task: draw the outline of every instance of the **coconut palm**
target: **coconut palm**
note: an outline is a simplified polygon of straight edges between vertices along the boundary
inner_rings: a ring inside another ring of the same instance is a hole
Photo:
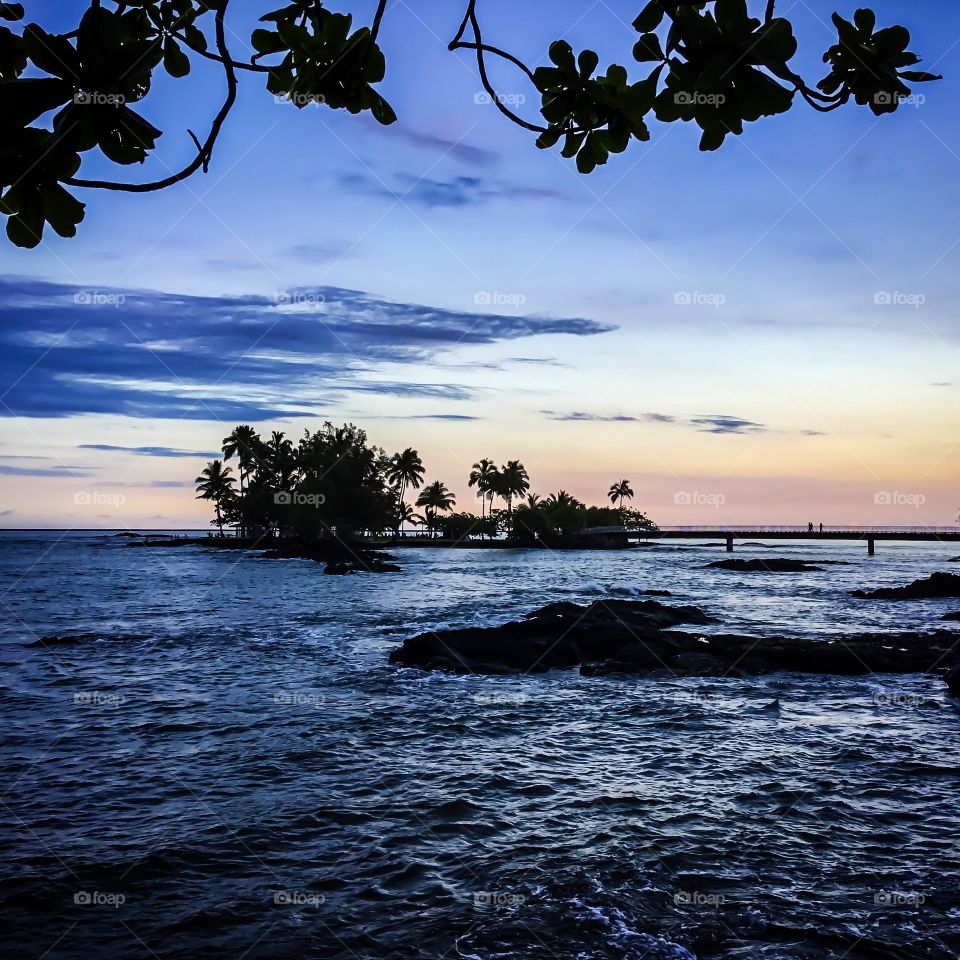
[[[526,506],[532,509],[536,509],[540,506],[542,499],[540,495],[534,493],[532,494],[528,494],[526,498]]]
[[[263,458],[270,472],[272,481],[278,490],[286,490],[290,484],[297,469],[296,457],[292,443],[283,432],[273,430],[270,440],[263,447]]]
[[[423,507],[428,528],[435,528],[437,511],[449,511],[455,504],[455,497],[452,493],[440,480],[431,483],[422,490],[416,501],[416,506]]]
[[[399,510],[401,532],[405,518],[402,510],[407,486],[417,490],[422,484],[425,471],[422,460],[417,451],[412,448],[406,448],[403,452],[394,454],[389,463],[386,473],[387,478],[398,491],[397,497]]]
[[[524,495],[529,489],[529,476],[524,466],[517,459],[506,463],[499,471],[495,481],[495,491],[507,503],[508,525],[508,532],[512,531],[512,507],[514,498]]]
[[[208,464],[196,479],[197,499],[211,500],[215,506],[215,523],[218,527],[221,538],[223,534],[223,508],[233,495],[233,481],[231,468],[224,466],[222,461],[214,460]]]
[[[259,436],[252,426],[244,424],[236,427],[222,442],[222,449],[225,463],[235,455],[238,457],[240,490],[241,497],[244,491],[245,482],[256,467],[262,444]]]
[[[620,479],[609,488],[608,496],[613,504],[618,504],[622,519],[623,513],[623,499],[632,499],[634,496],[634,492],[630,486],[630,482],[624,479]]]
[[[481,500],[481,518],[485,517],[485,501],[492,500],[498,469],[493,461],[483,458],[473,465],[468,481],[470,487],[476,486]]]

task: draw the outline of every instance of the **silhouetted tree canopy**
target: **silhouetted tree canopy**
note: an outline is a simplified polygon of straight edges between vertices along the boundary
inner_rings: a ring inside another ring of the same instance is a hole
[[[382,125],[394,123],[397,113],[375,88],[385,77],[386,61],[377,39],[390,0],[379,0],[371,25],[354,28],[353,16],[328,9],[321,0],[299,0],[263,13],[250,37],[251,59],[240,59],[231,51],[236,16],[249,16],[252,0],[89,0],[74,30],[54,36],[33,22],[22,27],[24,3],[0,3],[0,41],[0,212],[7,216],[7,235],[16,246],[35,247],[48,223],[62,237],[73,237],[86,211],[73,189],[155,192],[209,168],[217,139],[235,103],[241,76],[264,84],[270,93],[301,107],[315,103],[357,114],[368,110]],[[765,0],[761,17],[751,16],[746,0],[648,0],[634,22],[633,71],[612,63],[600,74],[598,54],[557,39],[549,48],[550,65],[531,69],[518,57],[484,40],[476,0],[468,0],[462,22],[448,48],[474,51],[481,85],[503,115],[536,135],[539,148],[557,147],[585,174],[627,148],[631,139],[648,140],[650,116],[663,123],[694,121],[701,130],[700,150],[716,150],[729,134],[741,135],[745,124],[788,111],[799,97],[817,111],[830,111],[853,101],[878,115],[894,112],[911,91],[907,84],[940,78],[911,68],[921,59],[909,51],[910,31],[898,25],[879,28],[873,10],[857,9],[851,22],[834,13],[837,41],[822,55],[828,73],[813,87],[789,66],[798,49],[791,20],[775,14],[775,0]],[[84,155],[96,151],[121,167],[145,163],[163,133],[143,114],[155,70],[186,79],[198,57],[219,63],[224,73],[224,97],[204,138],[188,130],[197,152],[186,166],[159,179],[138,182],[87,179],[78,175]],[[488,73],[488,59],[511,63],[540,96],[540,117],[521,117],[495,88]]]

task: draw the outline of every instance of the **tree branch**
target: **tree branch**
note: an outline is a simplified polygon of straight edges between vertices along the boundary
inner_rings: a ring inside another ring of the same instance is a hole
[[[206,140],[199,148],[196,158],[180,171],[160,180],[139,184],[129,184],[116,182],[70,178],[62,182],[75,187],[141,193],[157,191],[187,179],[199,170],[207,171],[214,147],[225,121],[236,101],[238,82],[225,37],[225,17],[230,0],[223,0],[223,4],[216,12],[216,44],[222,61],[227,82],[227,93],[223,104],[215,117]],[[191,133],[195,143],[198,139]]]

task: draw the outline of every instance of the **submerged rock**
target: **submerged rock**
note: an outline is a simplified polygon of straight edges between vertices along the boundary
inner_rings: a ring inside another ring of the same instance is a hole
[[[730,635],[705,635],[672,629],[678,626],[708,624],[712,620],[699,608],[688,606],[672,607],[653,601],[600,600],[586,606],[571,602],[552,603],[519,620],[497,626],[435,631],[409,638],[390,654],[390,663],[427,670],[437,669],[455,673],[504,674],[543,672],[551,669],[579,667],[583,675],[622,674],[656,676],[749,676],[779,671],[850,676],[878,673],[944,672],[955,660],[956,633],[944,630],[933,633],[871,634],[831,640]]]
[[[929,578],[917,580],[906,586],[890,588],[881,588],[870,591],[857,590],[852,593],[854,597],[862,599],[904,600],[960,597],[960,575],[945,573],[934,573]]]
[[[800,572],[822,572],[823,567],[814,565],[825,561],[805,561],[780,558],[758,559],[760,558],[742,559],[731,558],[706,564],[707,568],[725,569],[743,572],[787,573]]]
[[[949,612],[943,615],[942,620],[947,621],[960,621],[960,611],[956,611],[954,612]]]

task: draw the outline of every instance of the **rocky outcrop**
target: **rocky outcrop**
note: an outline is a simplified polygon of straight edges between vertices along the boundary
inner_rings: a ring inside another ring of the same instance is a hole
[[[960,611],[956,611],[954,612],[949,612],[943,615],[942,620],[945,621],[960,621]]]
[[[870,591],[857,590],[853,592],[853,596],[861,599],[910,600],[960,597],[960,575],[945,573],[935,573],[928,578],[916,581],[906,586],[890,588],[882,588]]]
[[[521,619],[498,626],[436,631],[409,638],[389,655],[392,664],[428,670],[435,669],[457,673],[512,674],[578,667],[584,675],[626,674],[656,676],[748,676],[780,671],[829,675],[945,671],[959,659],[953,651],[957,639],[955,632],[873,634],[829,639],[713,635],[677,630],[678,626],[710,624],[711,620],[703,611],[691,606],[671,607],[653,601],[600,600],[586,606],[570,602],[553,603]]]
[[[780,558],[758,559],[736,559],[732,558],[706,564],[707,568],[725,569],[742,572],[777,573],[822,572],[823,566],[815,565],[822,561],[805,561]]]

